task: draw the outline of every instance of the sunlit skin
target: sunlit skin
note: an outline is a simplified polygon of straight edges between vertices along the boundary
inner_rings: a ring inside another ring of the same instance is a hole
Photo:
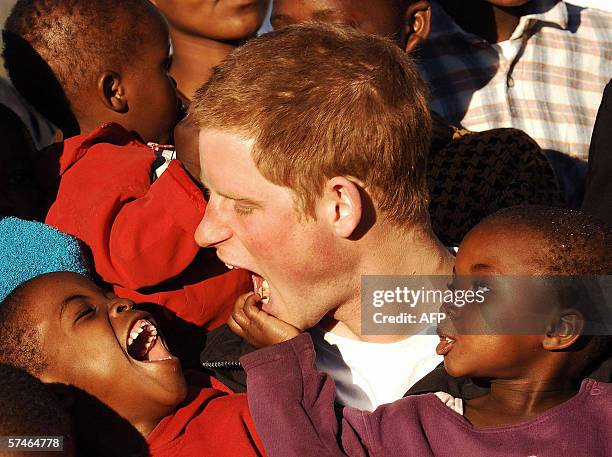
[[[72,385],[96,397],[128,421],[145,437],[154,429],[161,419],[173,412],[177,405],[186,398],[187,388],[179,360],[168,353],[163,361],[139,361],[129,355],[127,348],[130,331],[134,323],[140,319],[154,320],[147,312],[134,310],[132,301],[119,298],[99,288],[87,278],[75,273],[62,272],[43,275],[22,286],[22,295],[26,297],[28,320],[40,333],[43,353],[48,366],[40,376],[42,381]],[[155,345],[162,344],[160,339]]]
[[[71,103],[83,134],[88,132],[107,122],[117,122],[125,128],[138,134],[144,141],[166,144],[171,141],[174,128],[182,113],[182,105],[178,98],[175,83],[169,72],[172,59],[170,52],[171,48],[168,27],[162,16],[151,6],[149,17],[140,19],[144,24],[138,32],[147,35],[142,37],[142,43],[129,61],[121,68],[110,68],[96,76],[95,86],[83,91],[76,103]]]
[[[231,50],[246,40],[256,35],[264,20],[269,4],[269,0],[154,0],[153,2],[168,19],[174,50],[173,64],[171,70],[172,75],[176,80],[181,93],[188,101],[192,98],[197,88],[210,78],[213,67],[219,64]]]
[[[292,24],[314,21],[341,24],[349,26],[367,33],[388,38],[394,41],[403,49],[410,51],[429,36],[430,9],[429,2],[420,0],[407,2],[403,9],[397,6],[398,2],[391,0],[275,0],[272,7],[271,22],[274,29],[279,29]]]
[[[256,167],[250,155],[252,142],[232,134],[215,131],[204,131],[200,134],[202,181],[209,191],[207,210],[203,219],[195,234],[196,241],[202,246],[215,247],[219,258],[225,263],[252,271],[268,280],[271,291],[271,301],[265,306],[268,311],[302,329],[312,327],[334,305],[328,306],[323,298],[332,285],[341,287],[338,281],[328,275],[330,266],[337,265],[336,278],[341,278],[347,269],[337,261],[339,249],[331,232],[324,221],[301,220],[294,206],[294,196],[289,189],[273,184],[262,176]],[[353,296],[356,289],[347,285],[347,293],[339,299],[345,301]],[[305,301],[302,297],[311,297]]]
[[[454,342],[444,361],[447,371],[454,376],[470,376],[489,380],[491,387],[490,393],[477,399],[465,401],[465,417],[476,426],[489,426],[519,422],[535,416],[573,396],[579,387],[578,376],[588,347],[574,351],[562,351],[577,342],[579,329],[572,327],[576,315],[566,314],[562,320],[570,325],[567,332],[535,335],[479,335],[449,334]],[[527,229],[500,227],[493,222],[480,224],[467,235],[461,244],[455,263],[455,274],[460,275],[474,275],[495,277],[501,275],[545,275],[538,263],[538,250],[547,249],[540,236]],[[501,317],[505,312],[522,314],[530,304],[536,308],[541,300],[552,299],[540,288],[519,291],[510,289],[494,290],[495,281],[490,281],[490,294],[497,294],[494,300],[490,298],[484,306],[514,307],[510,310],[498,309]],[[439,325],[439,331],[449,336],[444,325]],[[482,318],[475,313],[471,316],[477,321]]]
[[[565,314],[563,320],[568,326],[565,331],[539,335],[458,335],[446,333],[444,324],[439,329],[443,336],[450,335],[454,341],[450,350],[445,356],[445,367],[452,376],[468,376],[485,379],[490,382],[491,392],[479,398],[465,401],[464,416],[477,428],[522,422],[536,416],[572,397],[578,391],[582,361],[591,349],[590,344],[573,352],[563,350],[573,346],[579,337],[575,324],[579,323],[572,314]],[[457,275],[476,275],[493,278],[502,275],[529,275],[543,273],[534,263],[534,248],[542,239],[525,229],[518,236],[516,231],[485,223],[478,226],[467,235],[460,248],[455,267]],[[259,295],[247,294],[238,299],[229,326],[257,348],[279,343],[299,335],[300,330],[264,312],[258,303]],[[517,291],[505,290],[486,306],[498,306],[500,315],[508,311],[503,307],[514,307],[514,296],[526,302],[529,297],[536,301],[544,296],[540,291],[533,294],[531,290],[517,295]],[[471,316],[477,320],[479,315],[475,313]]]
[[[228,264],[249,270],[266,279],[270,288],[270,301],[262,307],[269,313],[302,330],[314,326],[326,315],[332,318],[335,331],[352,338],[388,341],[360,335],[360,283],[362,274],[412,274],[416,271],[426,274],[448,274],[452,268],[452,257],[436,238],[423,227],[390,230],[389,224],[375,224],[358,240],[350,238],[366,214],[362,204],[359,184],[343,176],[329,178],[315,206],[315,219],[305,216],[296,206],[294,191],[268,181],[258,170],[251,156],[252,141],[230,132],[203,129],[199,137],[202,181],[209,190],[208,205],[205,215],[195,234],[196,241],[203,247],[215,247],[220,259]],[[405,256],[406,246],[410,246],[411,256]],[[405,338],[394,334],[390,340]]]

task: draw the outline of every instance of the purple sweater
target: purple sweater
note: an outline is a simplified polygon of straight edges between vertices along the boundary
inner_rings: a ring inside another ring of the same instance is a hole
[[[241,362],[247,373],[248,402],[259,433],[269,457],[387,456],[396,457],[478,457],[612,457],[612,384],[601,383],[588,379],[583,382],[578,394],[534,419],[517,424],[476,429],[462,416],[453,411],[432,394],[407,397],[393,403],[381,406],[373,412],[365,412],[346,407],[342,411],[342,419],[340,424],[334,412],[335,387],[332,378],[316,370],[314,363],[315,355],[310,335],[302,334],[292,340],[242,356]]]

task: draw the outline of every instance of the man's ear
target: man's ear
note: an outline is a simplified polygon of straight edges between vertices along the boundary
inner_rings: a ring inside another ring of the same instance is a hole
[[[580,337],[583,331],[584,321],[582,314],[578,311],[573,309],[569,309],[561,312],[550,325],[548,329],[545,337],[542,342],[542,348],[550,351],[566,349],[573,345]]]
[[[405,23],[405,32],[406,36],[405,51],[410,52],[417,48],[423,42],[429,37],[431,28],[431,20],[432,12],[430,3],[426,0],[418,0],[409,3],[404,13]]]
[[[323,212],[323,218],[330,224],[337,235],[343,238],[349,238],[353,233],[361,221],[362,215],[362,204],[360,191],[363,187],[357,180],[350,178],[341,176],[337,176],[327,181],[325,185],[320,208]]]
[[[128,106],[127,96],[119,74],[111,71],[105,71],[98,77],[97,92],[100,99],[107,108],[119,113],[127,112]]]

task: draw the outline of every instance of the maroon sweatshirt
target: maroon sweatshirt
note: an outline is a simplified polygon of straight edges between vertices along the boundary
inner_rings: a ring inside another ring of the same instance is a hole
[[[612,457],[612,385],[588,379],[584,380],[577,395],[532,420],[516,424],[476,429],[463,417],[445,405],[433,394],[413,396],[380,407],[371,413],[346,407],[341,411],[341,421],[337,419],[334,409],[335,390],[333,379],[314,368],[315,355],[310,335],[303,334],[287,342],[251,353],[241,358],[241,362],[247,373],[248,402],[257,429],[269,457],[387,456],[394,457],[478,457]]]

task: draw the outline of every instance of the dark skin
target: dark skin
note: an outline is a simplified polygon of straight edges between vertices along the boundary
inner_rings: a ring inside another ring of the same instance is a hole
[[[401,8],[401,2],[393,0],[275,0],[272,5],[271,23],[275,30],[289,25],[312,21],[344,24],[371,34],[392,39],[403,49],[409,52],[413,50],[429,36],[431,15],[431,8],[428,1],[421,0],[405,2]],[[177,127],[175,131],[177,157],[185,166],[195,179],[199,180],[198,130],[186,118]],[[175,57],[173,67],[176,63]]]
[[[452,347],[445,355],[445,367],[451,376],[467,376],[486,379],[490,384],[490,392],[480,398],[464,401],[464,416],[474,427],[479,428],[517,423],[531,419],[571,398],[578,390],[583,361],[593,349],[593,340],[584,346],[576,345],[580,335],[582,316],[575,310],[566,310],[557,314],[552,320],[554,331],[531,335],[469,334],[454,335],[452,325],[440,325],[441,343],[447,336],[453,340]],[[543,255],[534,251],[534,246],[544,245],[539,237],[526,229],[510,230],[487,223],[479,225],[468,234],[462,243],[456,260],[455,271],[457,275],[477,275],[481,276],[545,274],[534,262],[534,256]],[[262,311],[257,294],[248,294],[239,298],[228,324],[232,330],[257,348],[286,341],[298,335],[301,331]],[[505,291],[497,292],[493,303],[499,304],[495,311],[501,316],[514,306],[515,296],[504,296]],[[474,321],[482,317],[482,313],[473,313]],[[530,291],[523,294],[523,298],[533,297]]]
[[[91,85],[85,88],[70,102],[82,133],[87,133],[107,122],[115,122],[135,133],[146,142],[168,144],[172,138],[173,129],[183,113],[183,106],[177,95],[175,82],[169,73],[171,63],[169,30],[165,20],[151,4],[148,17],[142,17],[140,27],[132,32],[145,35],[141,44],[128,61],[114,68],[107,68],[94,76]]]
[[[496,43],[508,40],[518,25],[523,11],[523,6],[529,2],[529,0],[467,0],[459,2],[455,0],[439,0],[444,9],[455,21],[460,26],[466,31],[479,36],[490,43]]]
[[[162,337],[158,336],[148,356],[151,360],[139,360],[132,356],[128,349],[130,334],[139,320],[143,319],[157,326],[149,313],[135,310],[132,301],[119,298],[97,287],[92,281],[76,273],[61,272],[43,275],[30,281],[22,286],[28,312],[28,324],[36,327],[40,333],[42,354],[48,366],[39,376],[43,382],[71,385],[92,395],[123,417],[146,438],[161,420],[173,412],[178,404],[184,400],[187,394],[187,387],[179,360],[168,352]]]
[[[219,0],[152,0],[168,20],[174,48],[174,54],[171,73],[178,83],[178,89],[187,102],[192,99],[196,90],[211,76],[213,67],[219,64],[234,48],[255,35],[264,20],[270,0],[235,1]]]
[[[414,49],[429,36],[431,13],[431,8],[428,1],[409,1],[403,2],[392,0],[274,0],[273,4],[271,23],[274,29],[279,29],[288,25],[312,21],[342,24],[350,26],[369,34],[390,38],[394,41],[403,49],[409,52]]]

